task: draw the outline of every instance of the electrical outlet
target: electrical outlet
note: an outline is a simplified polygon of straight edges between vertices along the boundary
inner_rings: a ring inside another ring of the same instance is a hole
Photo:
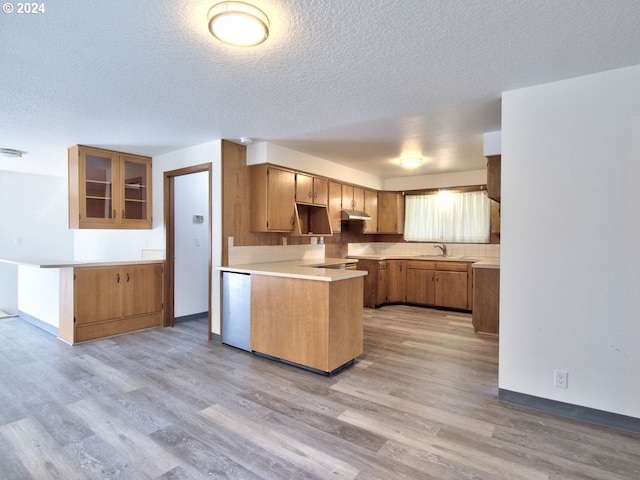
[[[554,386],[558,388],[561,388],[566,389],[568,386],[568,371],[556,370],[554,372]]]

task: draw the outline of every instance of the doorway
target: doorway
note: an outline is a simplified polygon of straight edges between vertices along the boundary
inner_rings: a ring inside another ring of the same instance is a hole
[[[181,263],[183,257],[190,257],[185,242],[181,237],[184,227],[184,209],[181,205],[188,200],[186,192],[182,187],[183,180],[190,180],[186,176],[198,174],[206,174],[206,212],[192,212],[187,219],[197,231],[198,227],[206,228],[206,232],[193,234],[186,242],[193,241],[190,245],[198,250],[206,249],[206,292],[207,340],[212,341],[211,308],[211,275],[212,271],[211,252],[211,233],[212,165],[208,163],[175,170],[164,172],[164,210],[166,234],[165,285],[165,312],[164,327],[171,327],[175,326],[176,312],[176,295],[188,295],[189,288],[185,291],[182,279],[179,286],[176,290],[176,274],[184,279],[185,266],[180,263],[176,266],[176,256]],[[178,314],[183,315],[184,303],[191,300],[179,298],[178,306]],[[176,228],[181,228],[177,235]],[[189,182],[183,184],[188,186]]]

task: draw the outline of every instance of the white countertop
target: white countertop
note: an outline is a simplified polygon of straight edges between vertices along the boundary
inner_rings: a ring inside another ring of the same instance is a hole
[[[329,281],[338,281],[367,275],[367,271],[352,270],[332,268],[322,268],[323,265],[337,265],[357,262],[357,260],[340,258],[316,258],[314,259],[304,259],[285,261],[246,264],[227,266],[220,266],[215,268],[221,271],[250,274],[296,278],[308,280]]]
[[[57,268],[80,267],[93,267],[104,266],[127,265],[139,264],[162,263],[164,260],[149,260],[129,261],[107,262],[82,262],[70,260],[64,260],[41,257],[14,257],[12,258],[0,258],[0,262],[11,264],[34,267],[37,268]]]
[[[445,261],[449,262],[454,261],[472,263],[472,267],[477,268],[500,268],[500,257],[461,256],[452,256],[444,257],[440,255],[357,255],[352,255],[348,257],[354,259],[387,260],[391,260],[395,259],[404,260],[414,260],[437,261],[441,262]]]

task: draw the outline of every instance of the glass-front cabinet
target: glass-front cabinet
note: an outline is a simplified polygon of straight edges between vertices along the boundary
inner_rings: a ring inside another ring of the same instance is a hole
[[[151,158],[83,146],[69,147],[69,220],[70,228],[113,228],[148,229],[152,228],[151,215]]]

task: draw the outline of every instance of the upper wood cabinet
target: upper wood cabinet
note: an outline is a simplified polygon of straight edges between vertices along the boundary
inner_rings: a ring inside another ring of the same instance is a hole
[[[342,198],[342,186],[339,182],[328,181],[328,205],[330,221],[331,226],[334,233],[341,232],[341,220]]]
[[[300,202],[321,205],[328,205],[328,180],[323,178],[315,177],[299,173],[296,173],[296,202]]]
[[[501,195],[501,155],[487,156],[487,183],[488,197],[500,203]]]
[[[294,230],[295,214],[296,174],[291,171],[282,169],[266,164],[251,166],[251,201],[252,209],[251,230],[257,232],[290,232]]]
[[[403,233],[404,223],[404,196],[398,192],[378,192],[378,233],[386,233],[399,234]]]
[[[151,158],[119,152],[82,146],[72,146],[68,150],[69,186],[69,228],[90,229],[108,228],[113,229],[152,229]]]
[[[347,210],[364,210],[365,196],[365,192],[363,188],[355,187],[348,185],[342,184],[342,209]]]
[[[363,229],[363,233],[368,234],[378,233],[378,195],[377,191],[369,190],[364,190],[364,210],[371,218],[371,220],[364,221]]]

